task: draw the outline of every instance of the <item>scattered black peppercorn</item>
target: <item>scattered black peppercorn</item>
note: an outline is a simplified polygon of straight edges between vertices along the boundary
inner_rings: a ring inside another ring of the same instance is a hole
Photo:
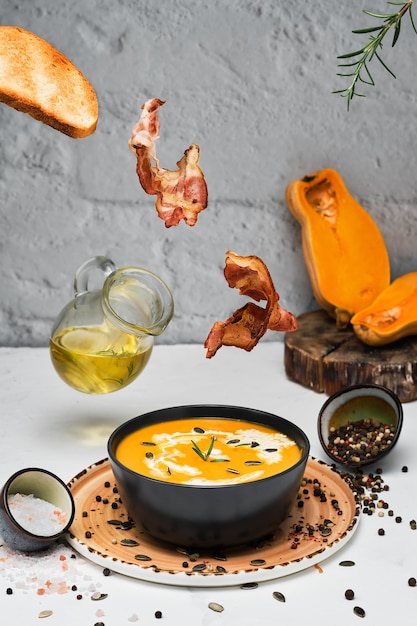
[[[408,472],[408,468],[407,466],[403,466],[401,471],[404,473],[407,473]]]
[[[347,589],[345,592],[345,598],[349,600],[353,600],[355,595],[353,590],[351,589]]]
[[[417,583],[416,578],[412,577],[411,576],[408,580],[408,585],[412,587],[415,587]]]
[[[104,568],[103,571],[103,575],[106,576],[106,577],[111,575],[111,570],[108,568]]]
[[[162,612],[158,610],[158,611],[155,612],[155,618],[159,619],[162,618]]]
[[[382,536],[385,535],[385,530],[383,528],[379,528],[378,531],[378,535]]]
[[[8,595],[12,595],[13,593],[13,589],[9,587],[6,590],[6,594]]]

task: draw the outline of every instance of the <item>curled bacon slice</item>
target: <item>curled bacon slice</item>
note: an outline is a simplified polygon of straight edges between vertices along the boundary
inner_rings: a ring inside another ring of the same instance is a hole
[[[159,162],[156,156],[155,140],[159,138],[160,125],[157,114],[164,101],[154,98],[146,102],[142,107],[142,112],[139,120],[133,129],[129,145],[130,149],[136,154],[137,162],[136,170],[141,186],[148,195],[157,195],[156,204],[156,209],[160,218],[164,220],[166,227],[177,226],[182,219],[190,226],[194,226],[199,212],[206,208],[208,196],[207,187],[203,173],[198,164],[200,154],[199,145],[191,144],[177,164],[178,170],[168,170],[160,167]]]
[[[294,315],[279,305],[279,294],[275,290],[269,271],[261,259],[255,256],[239,256],[228,250],[226,254],[226,262],[224,272],[225,277],[230,287],[239,289],[240,295],[248,296],[258,302],[266,300],[265,308],[250,302],[236,311],[225,322],[215,322],[203,346],[207,349],[206,358],[212,358],[222,345],[234,346],[250,351],[256,346],[259,340],[268,330],[292,332],[298,328],[298,323]]]

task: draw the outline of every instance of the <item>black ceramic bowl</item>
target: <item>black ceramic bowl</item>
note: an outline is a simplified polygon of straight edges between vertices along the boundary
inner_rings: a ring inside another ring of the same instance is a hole
[[[118,427],[112,434],[108,442],[108,455],[122,500],[131,518],[149,534],[159,539],[178,546],[207,548],[212,547],[227,547],[253,541],[274,532],[286,518],[297,496],[308,458],[310,446],[308,438],[300,428],[284,418],[258,410],[233,406],[207,405],[187,405],[157,410],[134,418]],[[246,483],[218,485],[188,485],[166,482],[144,476],[125,467],[116,457],[116,451],[121,440],[141,427],[177,419],[194,418],[223,418],[248,421],[272,427],[293,439],[302,450],[301,459],[289,469],[270,477]]]
[[[71,525],[74,517],[75,507],[71,493],[63,481],[48,470],[37,468],[26,468],[16,472],[6,482],[0,491],[0,533],[4,541],[13,549],[28,552],[40,550],[46,548],[66,533]],[[30,516],[31,522],[23,523],[14,507],[10,505],[10,497],[17,494],[24,496],[32,496],[38,501],[51,504],[61,510],[65,518],[62,526],[53,525],[54,534],[44,534],[44,511],[34,508]]]
[[[318,416],[318,434],[322,447],[330,458],[338,463],[352,467],[366,466],[378,462],[391,451],[397,442],[401,432],[403,421],[403,412],[402,405],[398,397],[394,392],[383,386],[375,384],[364,384],[345,387],[328,398],[323,405]],[[335,443],[335,435],[340,435],[341,443]],[[344,444],[350,437],[353,441],[348,445]],[[361,427],[368,422],[369,426]],[[351,430],[346,430],[348,426]]]

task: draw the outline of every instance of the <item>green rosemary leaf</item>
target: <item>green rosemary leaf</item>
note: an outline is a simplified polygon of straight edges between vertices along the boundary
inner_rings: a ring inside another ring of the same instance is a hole
[[[413,19],[411,7],[410,7],[409,11],[409,15],[412,26],[415,33],[417,34],[417,29],[416,27]]]
[[[388,20],[391,19],[397,15],[395,14],[377,14],[367,10],[363,10],[363,13],[372,17],[376,17],[375,18]]]
[[[381,31],[383,28],[383,26],[373,26],[375,27],[371,27],[355,30],[352,31],[353,34],[364,34],[372,32]]]
[[[397,20],[396,24],[395,25],[394,35],[393,37],[392,46],[393,48],[396,43],[400,34],[401,24],[401,20]]]
[[[340,59],[350,58],[356,56],[363,54],[364,50],[364,48],[363,48],[354,52],[348,53],[342,55],[338,55],[337,58]]]
[[[338,67],[342,68],[345,67],[353,67],[357,65],[357,61],[350,63],[343,63],[338,64]]]
[[[361,76],[359,76],[359,80],[364,83],[373,86],[375,84],[372,76],[366,64],[364,64],[364,69],[369,79],[370,80],[366,80]]]
[[[210,444],[208,449],[206,453],[205,454],[205,458],[207,461],[207,459],[210,455],[212,451],[214,444],[215,440],[215,436],[213,435],[212,434]]]
[[[351,72],[353,73],[338,73],[335,75],[343,77],[348,77],[355,76],[356,74],[356,72]]]
[[[199,446],[192,440],[191,439],[192,447],[193,451],[197,453],[200,458],[204,461],[206,460],[204,453],[200,450]]]
[[[381,57],[375,52],[375,55],[380,62],[387,71],[395,78],[396,78],[395,74],[391,71],[389,67],[385,64]]]

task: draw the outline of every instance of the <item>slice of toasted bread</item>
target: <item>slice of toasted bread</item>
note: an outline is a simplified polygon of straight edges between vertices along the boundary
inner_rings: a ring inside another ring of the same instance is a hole
[[[85,137],[93,133],[96,127],[98,118],[98,104],[96,94],[91,84],[73,63],[47,41],[28,31],[14,26],[0,26],[0,101],[18,110],[28,114],[34,118],[73,138]]]

